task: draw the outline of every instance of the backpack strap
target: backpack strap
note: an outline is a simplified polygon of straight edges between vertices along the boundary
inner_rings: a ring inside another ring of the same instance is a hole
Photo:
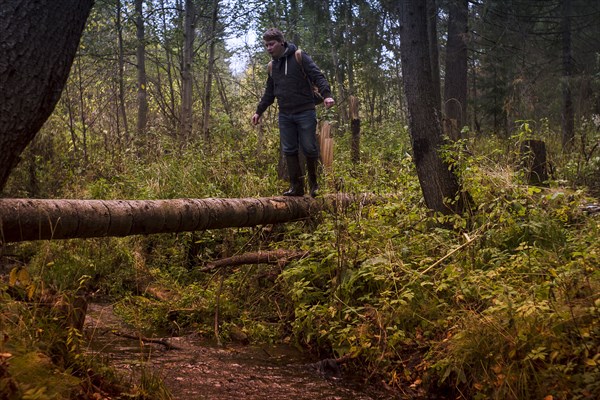
[[[308,79],[304,70],[304,65],[302,62],[302,50],[298,49],[294,54],[295,58],[296,56],[296,61],[300,67],[301,71],[302,69],[302,75],[304,75],[304,79]]]
[[[316,84],[313,83],[311,79],[307,75],[303,65],[302,50],[298,48],[295,52],[295,58],[300,67],[302,73],[304,78],[308,83],[313,93],[313,97],[315,101],[315,104],[319,104],[323,102],[323,98],[320,93],[320,91]]]
[[[300,66],[302,70],[303,73],[305,74],[303,66],[302,54],[302,50],[301,49],[297,49],[295,52],[295,58],[297,62]]]
[[[298,48],[295,52],[295,57],[296,61],[300,66],[303,74],[306,79],[307,77],[303,67],[302,56],[302,50]],[[270,77],[272,74],[272,66],[273,62],[271,59],[268,64],[268,73]]]

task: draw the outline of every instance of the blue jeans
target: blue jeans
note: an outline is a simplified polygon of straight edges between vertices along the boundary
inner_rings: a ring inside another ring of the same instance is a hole
[[[319,158],[319,152],[316,139],[316,129],[317,125],[316,110],[309,110],[291,114],[279,112],[279,121],[280,139],[282,147],[282,151],[284,155],[297,155],[300,147],[307,158]]]

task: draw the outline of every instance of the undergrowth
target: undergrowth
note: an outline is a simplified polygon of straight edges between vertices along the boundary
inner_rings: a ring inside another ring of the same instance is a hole
[[[142,333],[182,334],[192,332],[224,341],[281,342],[293,344],[319,356],[344,360],[344,367],[363,372],[367,378],[382,380],[407,396],[426,396],[429,392],[443,398],[504,399],[591,399],[600,397],[600,327],[599,216],[586,213],[581,206],[592,201],[581,184],[596,173],[593,160],[560,154],[549,128],[540,121],[536,136],[546,140],[553,169],[546,187],[527,186],[519,167],[519,142],[532,136],[531,122],[524,121],[513,138],[469,138],[449,146],[444,152],[473,201],[471,209],[463,216],[436,216],[426,211],[410,154],[409,138],[402,127],[392,126],[363,133],[360,165],[351,164],[349,135],[336,135],[336,157],[333,169],[324,171],[324,193],[376,193],[378,202],[361,202],[305,221],[273,226],[114,239],[72,240],[7,246],[2,250],[11,267],[26,269],[36,285],[58,293],[79,293],[112,301],[121,316]],[[83,174],[69,173],[56,192],[79,198],[107,198],[249,197],[278,195],[286,184],[277,178],[277,143],[272,136],[262,154],[256,152],[256,137],[216,137],[210,152],[200,144],[181,151],[167,141],[156,147],[159,155],[116,158]],[[5,333],[2,351],[26,354],[17,347],[45,350],[55,342],[68,343],[67,339],[39,335],[39,321],[26,310],[12,310],[18,302],[3,302],[1,330]],[[308,256],[284,266],[272,265],[244,266],[204,273],[200,270],[208,261],[254,251],[272,249],[306,250]],[[30,389],[15,381],[5,359],[0,359],[0,381],[21,391]],[[1,289],[4,297],[18,289],[26,296],[28,289],[6,281]],[[76,347],[68,348],[65,354],[78,355]],[[214,327],[216,309],[219,325]]]

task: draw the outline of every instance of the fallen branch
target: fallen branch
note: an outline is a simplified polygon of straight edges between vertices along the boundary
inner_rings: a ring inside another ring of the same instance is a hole
[[[424,271],[420,272],[420,275],[424,275],[432,269],[457,252],[474,242],[475,240],[479,238],[479,236],[474,236],[476,237],[470,238],[467,234],[463,234],[467,240],[467,241],[453,250],[451,251],[441,258],[424,270]]]
[[[155,283],[147,287],[144,292],[149,295],[160,301],[166,302],[167,301],[171,301],[175,299],[181,297],[176,293],[170,289],[159,286]]]
[[[260,251],[251,253],[247,253],[210,262],[200,269],[201,272],[208,272],[218,268],[230,267],[239,265],[258,264],[276,264],[282,266],[287,265],[290,261],[302,258],[307,256],[309,252],[305,251],[290,250],[278,249],[280,250],[264,251]]]
[[[165,339],[157,339],[149,338],[139,335],[133,335],[118,331],[114,330],[111,332],[116,336],[122,337],[135,340],[138,340],[142,342],[158,344],[163,345],[168,350],[180,350],[182,349],[171,344]]]

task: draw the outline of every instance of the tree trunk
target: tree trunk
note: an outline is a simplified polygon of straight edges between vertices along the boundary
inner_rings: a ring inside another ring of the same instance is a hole
[[[145,35],[145,23],[143,13],[143,0],[135,0],[136,39],[137,39],[136,59],[137,65],[137,79],[138,87],[137,98],[138,102],[137,125],[137,134],[138,140],[142,141],[145,136],[148,116],[147,82],[146,65],[146,55],[145,44],[146,40]]]
[[[345,23],[347,35],[344,41],[345,46],[345,53],[347,65],[347,74],[349,95],[355,95],[356,93],[354,71],[354,30],[353,26],[354,24],[352,10],[353,12],[353,0],[347,0],[345,12]]]
[[[227,89],[224,84],[221,75],[218,70],[215,71],[215,75],[217,86],[223,107],[224,107],[226,113],[230,118],[232,122],[233,126],[237,126],[236,118],[234,117],[232,108],[229,100],[227,96]]]
[[[213,0],[213,6],[211,24],[208,65],[204,93],[203,127],[202,128],[204,139],[208,142],[210,139],[210,119],[211,97],[215,60],[215,49],[217,34],[218,13],[219,7],[219,0]]]
[[[161,67],[160,63],[156,63],[156,75],[158,78],[158,83],[155,85],[157,93],[157,97],[164,100],[159,103],[162,104],[163,114],[170,123],[170,129],[175,133],[180,128],[177,113],[175,99],[175,85],[173,75],[174,64],[172,51],[173,45],[170,39],[170,23],[167,19],[167,7],[165,0],[161,0],[160,6],[162,11],[161,14],[162,36],[165,38],[163,48],[165,55],[166,66]],[[166,73],[168,92],[165,96],[162,91],[163,84],[160,80],[163,67]],[[179,8],[181,5],[178,1],[175,6]]]
[[[80,118],[82,138],[83,159],[85,167],[87,168],[89,164],[88,145],[88,123],[86,109],[86,99],[84,95],[84,85],[81,67],[81,58],[78,58],[75,67],[77,79],[78,97],[80,109]]]
[[[521,165],[526,176],[527,184],[535,186],[548,186],[548,169],[546,147],[545,142],[541,140],[532,140],[527,140],[522,143],[520,152],[521,154]]]
[[[125,100],[125,80],[124,75],[125,61],[123,37],[122,14],[122,4],[121,0],[117,0],[117,5],[115,25],[116,25],[117,32],[118,64],[118,116],[120,116],[120,121],[122,121],[123,135],[124,146],[128,147],[129,137],[128,124]],[[117,136],[120,141],[119,123],[117,123]]]
[[[562,53],[563,71],[562,94],[563,100],[562,123],[562,144],[563,150],[567,150],[573,146],[574,140],[574,110],[571,89],[571,79],[573,72],[572,41],[571,43],[571,21],[572,7],[571,0],[562,0],[563,11],[563,15],[561,27],[562,35]]]
[[[343,73],[340,67],[340,57],[339,53],[340,47],[337,38],[343,36],[340,32],[344,27],[340,24],[336,24],[330,23],[328,26],[331,32],[331,54],[334,71],[335,81],[337,88],[337,103],[341,104],[346,100],[347,96],[344,81]],[[330,0],[325,0],[324,8],[326,15],[325,21],[333,21],[331,13],[331,9],[332,5]],[[338,111],[340,114],[340,119],[344,122],[348,121],[348,116],[345,107],[340,107]]]
[[[428,43],[426,2],[415,0],[409,0],[401,3],[400,18],[401,18],[400,39],[401,60],[405,90],[409,115],[409,128],[411,137],[414,159],[419,180],[423,193],[426,205],[434,211],[445,214],[463,211],[463,204],[460,188],[457,178],[452,172],[447,163],[443,161],[439,153],[443,142],[441,127],[439,116],[440,112],[431,80],[431,66]]]
[[[437,19],[438,15],[437,0],[427,0],[427,17],[428,25],[427,23],[429,42],[429,50],[431,65],[432,81],[434,93],[438,106],[441,110],[441,89],[440,78],[439,55],[438,37],[437,28]]]
[[[0,150],[0,191],[4,187],[11,171],[18,164],[20,154],[34,137],[54,109],[68,76],[70,68],[77,50],[81,35],[94,0],[41,0],[37,1],[3,0],[0,9],[0,36],[2,43],[0,47]]]
[[[195,9],[193,0],[185,0],[184,29],[184,37],[182,61],[181,71],[182,87],[181,100],[180,133],[180,139],[182,144],[186,144],[191,139],[192,129],[193,81],[192,73],[193,53],[193,47],[195,36]]]
[[[466,122],[467,96],[467,77],[468,57],[467,46],[468,22],[468,4],[467,0],[452,0],[449,4],[448,39],[446,50],[446,76],[444,90],[444,100],[445,118],[448,120],[450,128],[447,133],[450,138],[454,140],[460,139],[461,135],[461,130]]]
[[[308,197],[284,197],[229,199],[215,199],[133,200],[63,200],[25,199],[0,199],[0,243],[34,240],[84,238],[114,236],[118,237],[141,234],[169,233],[235,227],[248,227],[258,225],[280,223],[305,219],[325,209],[333,212],[337,204],[347,205],[356,200],[349,196],[338,195],[316,199]]]
[[[349,105],[350,110],[349,113],[351,117],[351,134],[352,132],[351,150],[352,162],[357,165],[360,161],[360,129],[359,108],[359,104],[357,96],[350,96],[350,100]]]

